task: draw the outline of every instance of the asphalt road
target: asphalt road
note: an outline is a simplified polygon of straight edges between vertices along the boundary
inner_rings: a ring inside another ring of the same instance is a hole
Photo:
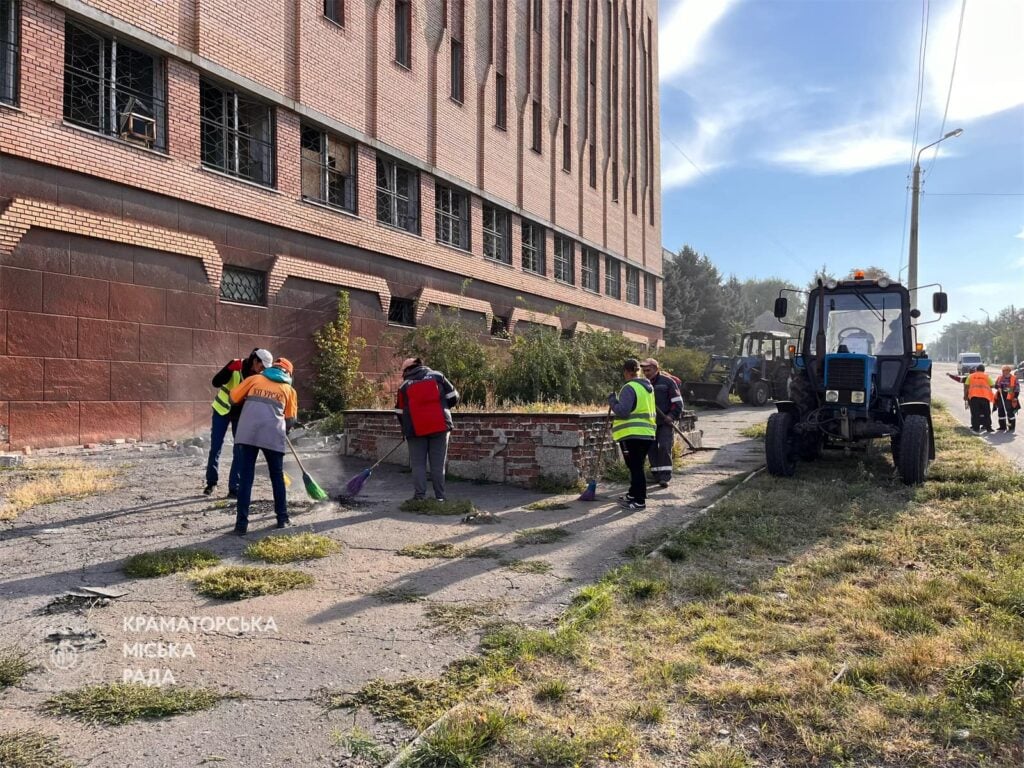
[[[970,413],[964,408],[963,397],[963,385],[950,378],[949,374],[955,374],[957,366],[953,363],[936,363],[934,365],[932,381],[932,396],[944,403],[956,419],[966,426],[970,427]],[[1017,433],[998,433],[983,435],[978,438],[988,443],[1013,462],[1020,470],[1024,472],[1024,411],[1018,413]],[[993,428],[998,426],[997,415],[993,413]]]

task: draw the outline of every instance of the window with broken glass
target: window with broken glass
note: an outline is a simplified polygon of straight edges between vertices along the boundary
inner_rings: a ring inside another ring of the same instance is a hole
[[[350,212],[356,213],[356,182],[355,145],[333,134],[311,127],[303,126],[301,133],[301,162],[302,194],[305,199],[311,200]]]

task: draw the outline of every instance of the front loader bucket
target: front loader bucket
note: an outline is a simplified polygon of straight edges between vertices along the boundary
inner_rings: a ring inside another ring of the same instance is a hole
[[[730,407],[729,396],[731,388],[730,382],[684,382],[682,386],[682,394],[686,403],[703,404],[726,408]]]

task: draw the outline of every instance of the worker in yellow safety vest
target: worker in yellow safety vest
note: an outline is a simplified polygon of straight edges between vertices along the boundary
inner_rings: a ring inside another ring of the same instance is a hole
[[[212,404],[211,440],[206,471],[206,484],[203,492],[206,496],[211,494],[219,481],[218,465],[221,452],[229,425],[234,437],[241,411],[241,406],[233,405],[229,393],[245,379],[273,366],[273,357],[268,350],[258,348],[253,350],[246,359],[232,359],[212,379],[212,386],[218,388]],[[240,455],[238,443],[233,446],[232,458],[228,480],[228,496],[233,498],[237,496],[240,469],[241,465],[238,460]]]
[[[613,439],[620,445],[630,472],[630,485],[628,493],[620,499],[627,509],[640,511],[646,509],[646,481],[644,475],[645,459],[656,436],[655,402],[654,391],[650,382],[640,374],[640,363],[635,359],[628,359],[623,365],[623,376],[626,382],[618,394],[609,394],[609,406],[613,415],[612,428]]]
[[[994,398],[992,389],[993,383],[985,371],[984,365],[978,365],[974,372],[967,377],[964,382],[964,400],[969,406],[971,414],[971,428],[973,432],[979,433],[983,430],[989,433],[994,432],[991,421],[991,411]]]

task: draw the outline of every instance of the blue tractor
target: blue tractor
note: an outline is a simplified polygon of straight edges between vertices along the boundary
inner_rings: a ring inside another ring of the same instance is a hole
[[[768,472],[777,476],[793,476],[798,461],[814,461],[826,447],[845,447],[867,440],[889,437],[895,465],[904,484],[922,483],[935,452],[930,406],[931,392],[931,361],[916,339],[916,322],[922,313],[911,305],[909,289],[888,279],[868,280],[858,271],[851,280],[820,280],[808,295],[806,320],[802,326],[790,374],[788,399],[777,403],[777,412],[768,419],[766,438],[766,460]],[[939,316],[947,311],[947,295],[941,289],[932,296],[932,310]],[[784,322],[789,302],[781,293],[774,307],[775,316]]]
[[[686,403],[710,405],[728,409],[730,393],[738,395],[744,403],[760,407],[766,405],[769,399],[779,400],[787,397],[789,367],[786,350],[790,337],[787,333],[775,331],[749,331],[742,334],[737,355],[711,355],[700,380],[683,382],[681,389]]]

